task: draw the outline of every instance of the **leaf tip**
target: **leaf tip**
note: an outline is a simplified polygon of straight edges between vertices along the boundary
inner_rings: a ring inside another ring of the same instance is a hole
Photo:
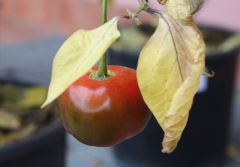
[[[167,148],[163,148],[162,151],[162,153],[170,154],[171,153],[175,150],[173,149]]]
[[[173,152],[176,148],[179,140],[180,138],[181,137],[173,138],[173,136],[169,134],[166,134],[166,131],[164,137],[162,144],[163,149],[162,147],[162,153],[166,153],[169,154]]]
[[[42,104],[40,108],[43,109],[47,107],[51,102],[52,104],[52,100],[48,100],[50,99],[48,97],[43,104]]]
[[[168,154],[172,153],[175,149],[176,148],[176,144],[172,145],[166,145],[163,143],[162,153],[167,153]]]
[[[46,107],[47,105],[47,103],[45,101],[41,106],[40,108],[42,109]]]

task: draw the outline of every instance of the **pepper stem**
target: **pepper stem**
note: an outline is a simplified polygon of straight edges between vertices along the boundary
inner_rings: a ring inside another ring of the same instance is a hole
[[[105,52],[100,61],[98,72],[98,76],[101,77],[105,77],[103,78],[107,77],[107,55]],[[105,24],[107,21],[107,0],[102,0],[101,3],[102,10],[101,14],[102,18],[102,24]]]

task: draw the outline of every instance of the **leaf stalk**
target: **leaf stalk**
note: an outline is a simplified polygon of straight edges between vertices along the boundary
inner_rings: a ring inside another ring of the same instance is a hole
[[[104,53],[101,59],[99,64],[98,75],[100,77],[106,78],[108,74],[107,73],[107,55],[108,54]],[[101,6],[102,10],[101,12],[102,24],[105,24],[107,21],[107,0],[102,0],[101,2]]]

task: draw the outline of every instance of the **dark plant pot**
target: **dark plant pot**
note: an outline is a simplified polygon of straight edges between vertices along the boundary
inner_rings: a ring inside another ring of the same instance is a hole
[[[31,136],[10,144],[0,147],[0,166],[3,167],[60,167],[65,167],[65,148],[66,144],[65,137],[65,131],[57,120],[55,120],[47,125]],[[6,81],[0,80],[0,83],[5,82],[9,82],[26,86],[30,86],[31,84],[14,80],[9,81],[9,80]]]
[[[194,103],[190,112],[190,117],[182,138],[176,150],[170,155],[161,153],[163,132],[156,121],[153,117],[143,132],[136,137],[114,147],[114,151],[117,158],[119,160],[120,166],[131,167],[182,167],[219,167],[224,164],[225,150],[226,144],[228,139],[231,109],[235,77],[238,48],[235,47],[226,52],[218,52],[211,54],[207,54],[206,61],[206,66],[209,70],[213,70],[216,75],[215,77],[206,79],[205,90],[201,91],[195,96]],[[124,65],[129,67],[136,68],[139,52],[116,51],[109,49],[110,58],[109,63],[112,64]],[[224,35],[229,35],[233,33],[224,30],[212,28],[206,28],[214,32],[218,31]]]

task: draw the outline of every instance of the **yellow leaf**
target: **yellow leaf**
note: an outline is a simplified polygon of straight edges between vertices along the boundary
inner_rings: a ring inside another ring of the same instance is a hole
[[[31,87],[24,90],[24,93],[18,101],[17,100],[15,106],[16,106],[20,109],[30,109],[36,107],[40,108],[39,107],[43,102],[45,98],[47,92],[45,87],[35,86],[37,87]]]
[[[205,0],[166,0],[165,8],[167,13],[171,16],[176,20],[187,23],[191,23],[192,21],[192,14],[194,14],[202,5],[204,1]]]
[[[163,148],[163,153],[170,153],[175,149],[184,129],[188,119],[189,111],[191,107],[195,93],[197,92],[202,72],[204,71],[205,47],[201,34],[193,21],[186,24],[181,24],[182,18],[179,23],[166,13],[159,16],[159,24],[156,31],[146,44],[141,52],[137,69],[137,76],[140,89],[144,99],[147,104],[160,125],[164,131]],[[189,17],[185,17],[188,19],[189,22]]]
[[[71,84],[89,71],[97,62],[106,51],[113,42],[120,36],[120,32],[118,31],[117,24],[119,18],[115,17],[110,21],[96,29],[90,31],[82,30],[77,31],[67,39],[57,53],[54,59],[53,64],[52,74],[51,81],[48,92],[47,98],[42,107],[44,107],[52,102],[66,90]]]

